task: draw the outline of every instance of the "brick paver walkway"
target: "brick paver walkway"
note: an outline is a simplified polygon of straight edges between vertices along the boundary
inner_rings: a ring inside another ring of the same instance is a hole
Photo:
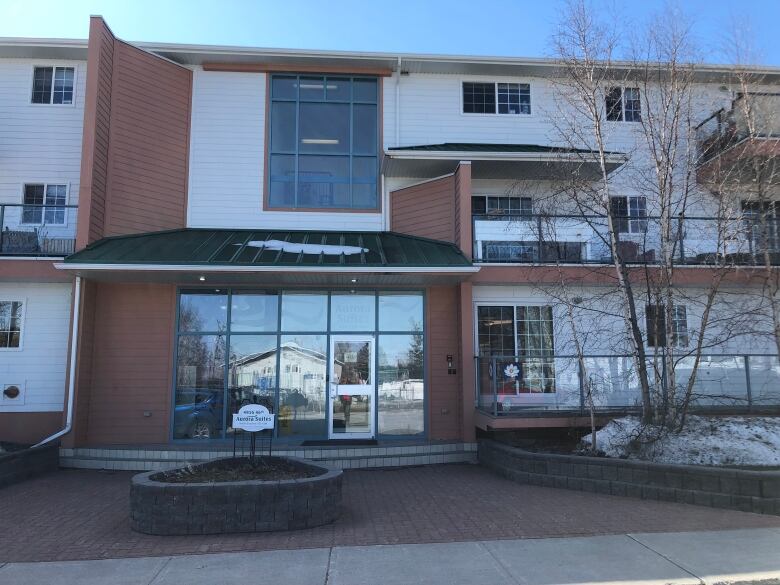
[[[136,534],[129,529],[128,501],[130,473],[64,470],[0,490],[0,562],[89,559],[376,544],[417,543],[585,535],[729,529],[780,526],[780,518],[732,511],[515,484],[480,467],[468,465],[447,465],[383,470],[354,470],[345,473],[343,517],[333,525],[308,530],[277,533],[165,537]]]

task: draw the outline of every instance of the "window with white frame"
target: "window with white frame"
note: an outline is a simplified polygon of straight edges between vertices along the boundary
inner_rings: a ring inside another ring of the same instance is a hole
[[[652,347],[663,347],[686,348],[689,343],[689,337],[687,319],[687,308],[683,305],[673,305],[671,313],[671,339],[667,339],[665,306],[661,304],[648,304],[645,311],[647,338],[647,346]]]
[[[615,196],[610,198],[610,211],[617,233],[623,233],[640,234],[647,232],[647,206],[645,197],[637,196]]]
[[[24,185],[22,216],[21,224],[38,225],[64,225],[67,200],[67,185],[61,184],[32,183]]]
[[[463,104],[463,113],[472,114],[520,114],[531,115],[531,107],[530,85],[525,83],[472,82],[471,82],[463,82],[462,86]]]
[[[71,67],[35,67],[33,73],[33,80],[31,96],[31,103],[36,104],[61,104],[65,105],[73,103],[74,93],[74,88],[75,68]]]
[[[5,349],[17,349],[21,346],[22,315],[23,303],[20,301],[0,301],[0,350]]]
[[[478,215],[517,215],[525,217],[530,217],[533,213],[533,198],[527,197],[493,196],[476,195],[472,197],[472,213]]]
[[[515,392],[526,393],[555,393],[555,374],[552,306],[508,305],[479,305],[477,309],[477,331],[479,354],[486,357],[500,357],[494,374],[501,378],[500,370],[510,363],[516,363],[520,370],[515,386],[511,380]]]
[[[641,102],[639,89],[634,87],[611,87],[606,90],[605,99],[606,114],[608,122],[609,121],[641,122]]]

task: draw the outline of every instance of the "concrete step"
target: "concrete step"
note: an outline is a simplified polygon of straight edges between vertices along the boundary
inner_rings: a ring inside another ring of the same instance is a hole
[[[454,443],[432,443],[404,446],[374,446],[274,448],[273,455],[297,457],[322,462],[335,468],[346,469],[388,467],[449,463],[476,463],[476,443]],[[153,447],[147,448],[60,448],[60,466],[68,468],[129,470],[143,471],[147,470],[168,469],[221,457],[232,457],[233,449],[201,450]],[[258,447],[257,454],[266,452]]]

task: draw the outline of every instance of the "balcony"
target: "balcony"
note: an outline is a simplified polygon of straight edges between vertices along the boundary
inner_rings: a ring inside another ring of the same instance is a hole
[[[750,167],[738,163],[760,157],[772,159],[780,153],[780,94],[758,93],[751,93],[737,97],[733,102],[731,108],[719,110],[706,119],[696,127],[696,138],[700,163],[699,178],[704,181],[711,179],[713,171],[721,171],[718,175],[722,179],[724,171],[738,180],[749,180]],[[720,165],[712,164],[720,159]]]
[[[478,410],[494,417],[582,414],[588,412],[583,374],[576,356],[553,356],[541,358],[531,358],[524,356],[475,357],[476,384],[475,405]],[[692,407],[699,410],[770,410],[780,408],[780,361],[776,355],[762,354],[719,354],[703,356],[698,367],[692,395]],[[638,411],[641,407],[641,394],[633,357],[628,355],[592,355],[584,357],[585,371],[590,384],[595,411],[601,413]],[[680,356],[676,370],[677,385],[684,389],[693,371],[694,358]]]
[[[63,257],[72,254],[75,250],[75,240],[77,224],[77,205],[44,205],[0,204],[0,256]]]
[[[541,264],[608,264],[613,263],[607,216],[510,214],[483,214],[472,216],[473,260],[480,263]],[[694,217],[674,218],[672,253],[675,263],[685,265],[719,265],[762,266],[769,259],[771,265],[780,265],[780,218],[742,217],[727,220]],[[619,240],[618,251],[623,262],[629,264],[658,264],[662,258],[660,218],[648,216],[613,217]]]

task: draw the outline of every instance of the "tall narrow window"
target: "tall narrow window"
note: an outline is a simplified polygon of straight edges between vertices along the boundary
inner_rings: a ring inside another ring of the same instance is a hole
[[[674,305],[672,308],[672,316],[671,339],[667,339],[665,306],[662,304],[647,304],[645,313],[646,319],[647,343],[648,347],[664,347],[669,346],[679,348],[687,347],[689,343],[689,338],[687,320],[687,311],[685,305]]]
[[[33,74],[33,83],[31,99],[31,103],[36,104],[73,104],[75,68],[71,67],[35,67]]]
[[[357,209],[372,210],[378,208],[378,82],[377,78],[274,75],[271,82],[270,139],[270,178],[268,204],[270,208],[307,209]]]
[[[22,324],[22,311],[23,303],[20,301],[0,301],[0,350],[5,349],[15,349],[20,348]]]

